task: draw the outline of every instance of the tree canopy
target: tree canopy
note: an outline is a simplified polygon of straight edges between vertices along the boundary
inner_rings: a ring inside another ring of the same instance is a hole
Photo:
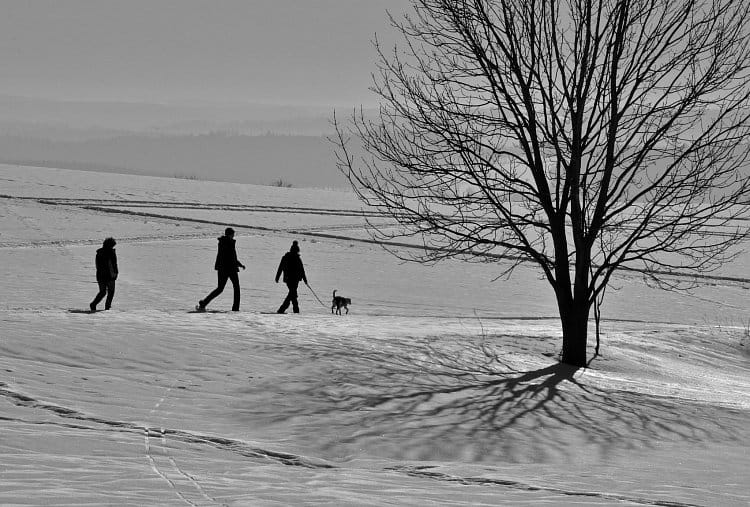
[[[382,101],[376,118],[357,111],[345,126],[336,119],[339,165],[363,200],[392,217],[398,228],[371,228],[374,236],[386,242],[397,237],[418,237],[425,248],[409,258],[425,262],[455,256],[486,261],[487,253],[506,258],[501,274],[524,262],[536,263],[555,292],[563,329],[562,362],[585,365],[589,315],[618,269],[639,269],[665,287],[678,287],[675,271],[701,273],[715,269],[736,255],[736,247],[748,237],[747,219],[750,209],[750,169],[747,136],[750,126],[750,4],[729,0],[414,0],[414,13],[393,22],[403,35],[403,44],[391,50],[374,43],[381,59],[373,89]],[[354,154],[351,137],[364,147],[364,156]]]

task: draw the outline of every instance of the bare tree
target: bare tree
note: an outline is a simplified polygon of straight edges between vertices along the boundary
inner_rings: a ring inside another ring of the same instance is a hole
[[[285,188],[292,188],[293,184],[286,181],[281,178],[278,178],[272,181],[270,186]]]
[[[750,124],[750,3],[733,0],[414,0],[414,13],[392,22],[404,35],[404,44],[388,52],[375,42],[381,60],[373,89],[382,101],[378,115],[370,118],[358,110],[345,125],[335,119],[338,163],[363,201],[393,217],[398,228],[371,228],[372,234],[383,242],[398,237],[419,237],[425,246],[416,253],[400,255],[426,263],[451,256],[484,261],[490,256],[504,256],[503,275],[524,261],[538,264],[555,293],[563,330],[562,362],[582,366],[586,361],[588,319],[592,305],[598,305],[613,273],[620,269],[643,269],[652,280],[668,288],[680,288],[674,272],[707,272],[730,260],[749,231],[738,218],[748,216],[750,189],[747,135]]]

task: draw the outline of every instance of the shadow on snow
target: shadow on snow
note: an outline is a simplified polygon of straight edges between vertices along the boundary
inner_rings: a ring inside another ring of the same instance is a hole
[[[350,343],[348,351],[339,350],[328,357],[318,348],[316,361],[322,361],[326,368],[325,375],[286,386],[308,401],[268,415],[277,423],[297,425],[300,432],[318,432],[320,445],[325,452],[341,456],[349,447],[366,449],[377,455],[406,459],[457,459],[461,461],[485,461],[528,462],[565,461],[576,455],[602,456],[619,450],[651,448],[670,442],[739,442],[748,436],[741,433],[743,413],[713,406],[710,411],[696,403],[639,392],[596,386],[596,379],[578,373],[584,371],[561,363],[527,371],[513,371],[498,355],[483,344],[455,351],[440,351],[428,343],[381,350],[359,350]]]

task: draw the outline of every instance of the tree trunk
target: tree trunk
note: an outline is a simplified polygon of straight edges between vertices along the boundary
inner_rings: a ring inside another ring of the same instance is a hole
[[[585,367],[587,359],[587,334],[589,311],[589,306],[586,302],[570,301],[563,303],[558,299],[558,303],[563,332],[562,362],[571,365],[579,367]]]

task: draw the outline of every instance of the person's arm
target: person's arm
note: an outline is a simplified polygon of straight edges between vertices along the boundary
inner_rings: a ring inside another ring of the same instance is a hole
[[[280,277],[283,271],[284,265],[284,259],[283,256],[279,264],[275,278],[275,282],[278,283]]]
[[[300,260],[300,264],[301,270],[302,278],[305,284],[308,285],[308,283],[304,267],[303,263]]]
[[[245,267],[244,264],[243,264],[239,261],[237,256],[236,249],[233,244],[232,249],[232,255],[234,260],[235,266],[235,267],[239,267],[243,269],[244,271]]]
[[[117,259],[116,253],[113,249],[112,254],[112,262],[113,274],[113,278],[116,279],[119,273]]]

